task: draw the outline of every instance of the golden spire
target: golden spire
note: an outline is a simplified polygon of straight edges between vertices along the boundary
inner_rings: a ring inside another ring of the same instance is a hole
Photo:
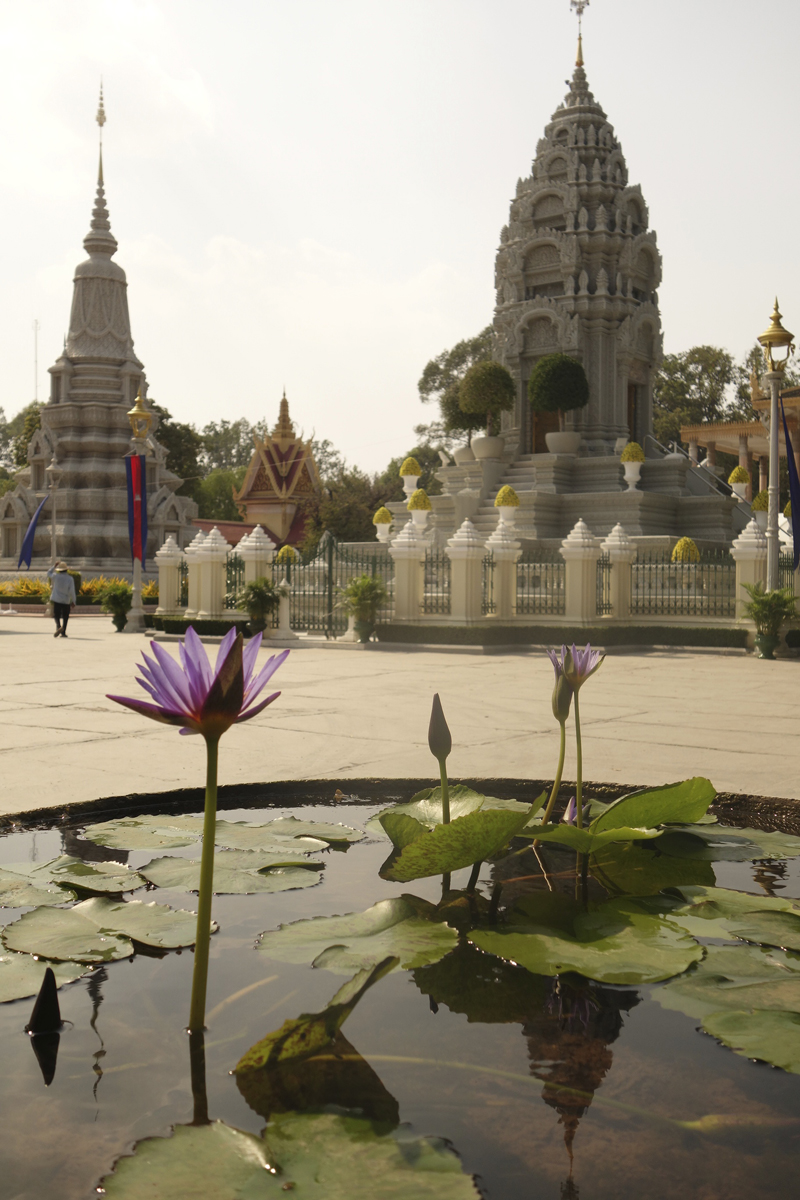
[[[294,427],[290,418],[287,397],[284,389],[279,410],[279,416],[275,426],[272,431],[272,437],[291,441],[295,439],[296,435]]]
[[[575,10],[578,18],[578,29],[579,27],[576,61],[576,67],[584,67],[584,62],[582,44],[582,17],[583,13],[590,3],[590,0],[570,0],[570,7]]]
[[[785,329],[782,324],[782,315],[779,310],[777,297],[776,297],[770,325],[757,339],[763,348],[767,362],[769,371],[782,371],[786,365],[790,356],[794,350],[794,335]],[[786,357],[782,360],[774,360],[773,350],[786,349]]]
[[[102,139],[103,127],[106,121],[106,116],[104,108],[103,90],[102,79],[101,79],[98,109],[96,115],[96,121],[99,127],[99,160],[98,181],[99,185],[103,183],[102,144]]]

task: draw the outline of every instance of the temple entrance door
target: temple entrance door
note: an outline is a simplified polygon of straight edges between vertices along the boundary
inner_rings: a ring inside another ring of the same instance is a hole
[[[532,414],[532,447],[533,453],[549,453],[545,440],[546,434],[559,431],[559,412],[537,412]]]
[[[637,437],[637,385],[629,382],[627,399],[628,435],[630,441],[635,441]]]

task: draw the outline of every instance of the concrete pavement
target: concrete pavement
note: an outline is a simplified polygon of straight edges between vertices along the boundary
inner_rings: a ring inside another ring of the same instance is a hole
[[[453,778],[548,778],[554,772],[559,735],[551,713],[552,667],[542,652],[496,655],[370,649],[365,652],[321,649],[296,650],[273,679],[283,695],[259,717],[228,732],[220,748],[220,782],[226,784],[323,778],[435,777],[438,771],[426,745],[431,693],[439,691],[454,740],[449,772]],[[33,617],[2,617],[0,629],[0,813],[6,814],[132,792],[150,792],[203,784],[203,744],[107,701],[106,693],[145,696],[134,682],[134,665],[148,639],[114,633],[110,621],[72,621],[67,640],[53,640],[51,622]],[[586,778],[610,783],[657,784],[696,774],[708,775],[719,790],[800,798],[800,752],[795,705],[800,685],[800,660],[764,662],[750,656],[666,651],[611,656],[581,693]],[[565,778],[574,778],[574,749],[570,738]]]

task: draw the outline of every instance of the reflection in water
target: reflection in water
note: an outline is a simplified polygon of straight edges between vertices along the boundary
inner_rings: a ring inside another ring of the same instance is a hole
[[[102,985],[108,977],[104,966],[100,966],[89,975],[86,982],[87,990],[92,1001],[92,1014],[90,1020],[90,1025],[98,1039],[100,1044],[100,1049],[94,1053],[92,1069],[96,1077],[93,1089],[93,1096],[97,1101],[97,1090],[103,1074],[100,1061],[106,1054],[103,1038],[97,1027],[97,1020],[100,1006],[103,1002]],[[99,1105],[95,1117],[96,1121],[99,1110]]]
[[[778,890],[783,890],[786,886],[788,864],[784,862],[771,860],[754,861],[753,879],[764,891],[768,896],[774,896]]]
[[[193,1114],[192,1125],[205,1125],[210,1123],[208,1112],[208,1104],[206,1082],[206,1071],[204,1029],[189,1032],[191,1086],[193,1098]]]
[[[30,1021],[25,1029],[30,1038],[32,1047],[43,1077],[45,1085],[48,1088],[55,1075],[62,1022],[55,978],[52,968],[48,967],[34,1005]]]
[[[126,864],[130,856],[129,852],[100,845],[88,839],[81,838],[75,831],[68,829],[62,829],[62,848],[65,855],[78,858],[87,863],[96,862],[115,862]]]

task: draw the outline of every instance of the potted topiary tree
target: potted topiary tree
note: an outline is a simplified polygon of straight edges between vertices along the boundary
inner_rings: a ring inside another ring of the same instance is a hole
[[[580,446],[581,436],[578,431],[565,431],[564,413],[587,406],[589,399],[589,386],[584,369],[578,361],[567,354],[555,353],[546,355],[537,362],[528,382],[528,396],[534,412],[557,412],[559,417],[559,431],[546,434],[545,440],[550,453],[576,454]]]
[[[465,413],[460,404],[460,380],[452,382],[441,397],[439,403],[445,434],[464,433],[468,438],[467,443],[453,450],[453,457],[456,465],[463,465],[476,459],[469,439],[474,432],[484,427],[484,417],[480,414]]]
[[[361,643],[368,642],[375,628],[378,610],[385,601],[388,594],[382,579],[364,574],[350,580],[342,592],[342,606],[349,616],[354,617],[354,627]]]
[[[751,510],[760,529],[766,530],[768,517],[768,490],[762,489],[755,496],[751,504]]]
[[[422,488],[417,488],[408,501],[407,507],[411,514],[412,520],[414,524],[419,532],[423,531],[427,522],[429,512],[433,509],[429,498],[426,492]]]
[[[422,470],[417,460],[413,456],[408,456],[400,467],[399,474],[402,480],[406,498],[410,497],[416,489],[419,478],[422,473]]]
[[[635,490],[639,482],[642,464],[645,460],[645,455],[643,449],[638,443],[632,441],[627,443],[620,457],[628,490]]]
[[[750,482],[750,476],[748,471],[739,464],[732,471],[728,478],[728,482],[739,503],[746,500],[746,489]]]
[[[759,582],[754,585],[746,584],[742,585],[750,597],[750,601],[743,606],[743,611],[756,625],[755,645],[760,658],[770,660],[774,659],[774,651],[780,642],[780,631],[784,622],[796,619],[795,598],[791,589],[785,588],[766,591],[763,583]]]
[[[494,432],[499,426],[500,413],[514,409],[516,390],[513,378],[506,368],[490,359],[474,364],[468,369],[459,385],[459,405],[465,413],[478,417],[482,417],[486,424],[486,436],[472,439],[472,449],[477,459],[500,458],[505,451],[505,440]]]
[[[373,518],[373,523],[376,529],[376,535],[381,543],[388,544],[390,535],[390,531],[393,518],[392,514],[385,506],[381,506],[376,512]]]
[[[249,627],[251,635],[266,630],[269,617],[277,610],[280,600],[280,592],[272,580],[265,577],[261,577],[246,584],[236,604],[236,608],[241,611],[247,612],[250,619]]]
[[[513,529],[517,511],[520,503],[518,495],[511,486],[505,485],[499,489],[493,505],[497,508],[501,523],[510,531]]]
[[[127,623],[127,614],[130,610],[132,605],[132,586],[124,580],[118,579],[113,579],[108,581],[96,596],[93,602],[100,603],[102,612],[112,614],[112,621],[117,632],[121,632]]]

